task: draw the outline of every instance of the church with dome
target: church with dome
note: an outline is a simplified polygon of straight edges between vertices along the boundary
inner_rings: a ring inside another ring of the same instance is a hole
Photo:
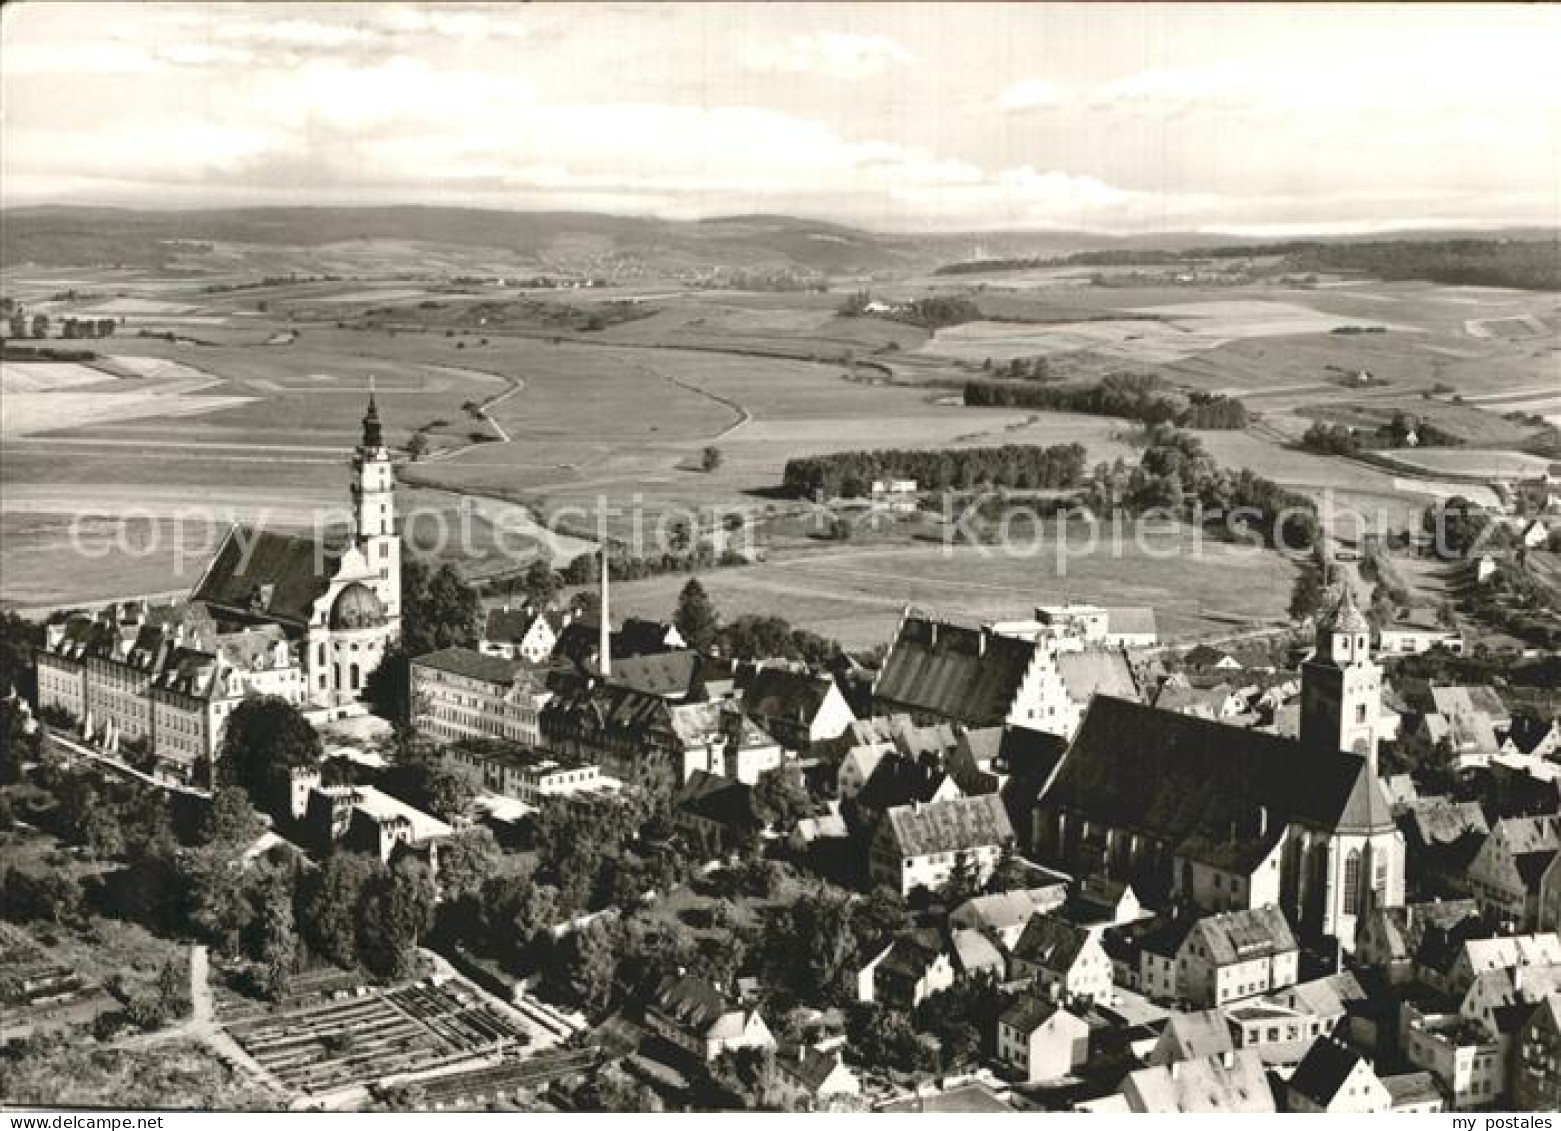
[[[393,465],[384,441],[377,405],[371,392],[360,441],[351,458],[352,529],[344,538],[307,537],[237,525],[230,529],[191,595],[191,601],[204,607],[219,625],[237,629],[260,624],[276,624],[299,646],[305,685],[304,702],[329,709],[354,702],[389,646],[399,637],[401,604],[400,538],[395,522]]]
[[[39,707],[70,721],[88,742],[131,758],[164,775],[199,783],[208,776],[228,716],[246,696],[277,694],[318,719],[357,713],[365,682],[401,634],[401,543],[395,515],[393,465],[372,390],[350,463],[351,526],[346,531],[310,537],[243,525],[231,526],[185,603],[159,606],[129,601],[49,627],[39,658]]]

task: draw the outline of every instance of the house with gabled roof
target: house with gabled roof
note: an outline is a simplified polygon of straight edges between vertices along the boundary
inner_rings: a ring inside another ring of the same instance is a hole
[[[984,884],[991,876],[1004,851],[1012,846],[1015,837],[1001,800],[995,793],[976,797],[957,797],[924,804],[916,803],[890,808],[878,825],[871,843],[869,869],[875,882],[887,884],[906,896],[919,888],[934,892],[942,889],[959,870],[964,869],[976,885]]]
[[[1219,1006],[1246,998],[1265,994],[1298,981],[1299,946],[1284,916],[1277,908],[1266,907],[1206,916],[1195,921],[1177,952],[1177,991],[1181,997],[1204,1007]]]
[[[1026,1083],[1059,1080],[1088,1059],[1090,1027],[1084,1020],[1055,1001],[1025,993],[1018,996],[996,1019],[995,1048],[998,1061]]]
[[[789,749],[805,753],[818,743],[835,739],[845,733],[855,716],[833,677],[776,666],[765,666],[746,677],[741,686],[742,711]]]
[[[1372,908],[1360,918],[1357,930],[1355,956],[1361,964],[1383,970],[1392,984],[1408,982],[1413,977],[1415,959],[1427,930],[1431,928],[1447,928],[1467,920],[1479,921],[1479,906],[1471,899],[1420,902],[1401,906]]]
[[[1066,884],[1057,883],[1033,888],[973,896],[950,912],[949,921],[952,927],[973,929],[983,931],[998,939],[1003,945],[1012,948],[1033,915],[1054,910],[1062,906],[1067,896]]]
[[[741,1049],[774,1049],[775,1040],[758,1009],[732,1000],[716,985],[695,975],[678,975],[664,980],[646,1004],[644,1014],[647,1028],[701,1063],[709,1063],[723,1054]]]
[[[846,1063],[839,1048],[823,1049],[810,1045],[781,1053],[776,1057],[773,1087],[776,1105],[788,1111],[821,1111],[850,1110],[861,1095],[861,1083],[857,1075]]]
[[[1561,814],[1512,818],[1498,820],[1469,866],[1468,877],[1470,894],[1489,913],[1511,921],[1521,929],[1531,929],[1538,923],[1542,880],[1546,871],[1561,850]]]
[[[875,1002],[910,1010],[927,998],[953,985],[957,975],[954,953],[947,942],[936,930],[918,929],[902,933],[888,942],[859,969],[857,977],[857,1001]]]
[[[520,659],[532,664],[542,664],[550,658],[556,645],[559,633],[574,618],[571,610],[555,611],[527,603],[513,608],[507,604],[488,610],[477,649],[486,654],[509,659]]]
[[[1009,963],[1009,980],[1031,982],[1040,996],[1053,1000],[1109,1003],[1113,997],[1114,979],[1112,961],[1103,946],[1099,932],[1079,926],[1054,913],[1033,915],[1012,948]]]
[[[1045,683],[1048,677],[1047,644],[1007,637],[986,628],[961,625],[907,610],[872,687],[874,710],[887,714],[903,712],[919,722],[949,722],[980,728],[1008,724],[1051,730],[1060,704],[1047,694]]]
[[[1286,1110],[1293,1113],[1337,1114],[1368,1114],[1392,1110],[1392,1096],[1377,1076],[1370,1062],[1350,1045],[1325,1035],[1316,1040],[1286,1082]]]
[[[1181,1061],[1201,1059],[1218,1056],[1234,1051],[1237,1045],[1225,1015],[1218,1010],[1208,1009],[1194,1012],[1173,1012],[1168,1018],[1154,1047],[1146,1059],[1149,1065],[1168,1065]]]

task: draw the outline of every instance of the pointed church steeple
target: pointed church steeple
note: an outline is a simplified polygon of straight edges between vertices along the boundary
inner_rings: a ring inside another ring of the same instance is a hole
[[[383,434],[376,402],[374,380],[371,376],[369,396],[366,412],[362,420],[363,430],[361,446],[366,449],[375,449],[383,446]]]

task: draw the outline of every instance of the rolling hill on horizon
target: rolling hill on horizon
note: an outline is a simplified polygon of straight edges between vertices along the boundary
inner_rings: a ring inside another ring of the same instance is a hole
[[[416,205],[228,208],[161,210],[59,205],[5,208],[0,229],[0,264],[54,267],[101,266],[164,267],[206,244],[305,249],[374,242],[480,249],[544,270],[580,270],[615,257],[667,262],[683,267],[786,269],[828,275],[922,269],[969,260],[1059,257],[1085,251],[1121,252],[1254,247],[1272,242],[1198,231],[1119,235],[1064,230],[896,233],[877,232],[838,223],[780,215],[746,215],[694,220],[671,220],[590,212],[532,212]],[[1366,241],[1444,241],[1456,239],[1555,239],[1555,231],[1528,227],[1495,231],[1466,232],[1413,229],[1355,237],[1306,237],[1307,243],[1344,244]]]

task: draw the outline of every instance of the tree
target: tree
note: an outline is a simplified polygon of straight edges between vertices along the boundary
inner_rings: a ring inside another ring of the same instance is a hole
[[[410,687],[410,659],[403,645],[397,644],[386,649],[379,663],[365,678],[361,695],[375,714],[398,725],[409,725],[413,720],[413,706]]]
[[[23,763],[37,760],[41,750],[43,739],[41,730],[35,728],[29,731],[30,720],[18,699],[0,699],[0,784],[9,784],[21,780]]]
[[[264,805],[269,799],[267,795],[288,768],[316,765],[324,755],[318,732],[289,701],[274,695],[246,699],[237,706],[229,717],[216,768],[218,784],[242,787],[257,804]]]
[[[59,926],[71,923],[80,918],[84,897],[80,882],[70,875],[51,868],[35,870],[31,867],[13,867],[0,872],[0,913],[14,921],[45,920]]]
[[[382,869],[365,894],[358,936],[358,957],[363,966],[383,977],[403,977],[411,970],[416,946],[432,926],[436,896],[432,875],[427,865],[413,855],[400,856],[388,870]]]
[[[43,642],[43,627],[12,612],[0,613],[0,699],[5,699],[13,692],[30,701],[36,701],[36,676],[34,655]]]
[[[546,558],[539,557],[528,566],[522,578],[522,586],[529,600],[539,607],[544,608],[551,604],[562,585],[562,580]]]
[[[359,923],[364,918],[363,909],[371,887],[384,882],[386,870],[377,858],[350,852],[333,853],[315,880],[311,891],[304,902],[305,926],[312,950],[339,966],[350,969],[359,966]]]
[[[414,558],[407,556],[403,558],[402,579],[402,648],[408,656],[418,656],[448,647],[469,647],[475,644],[480,633],[481,604],[477,594],[448,563],[431,574]]]
[[[49,318],[44,314],[33,315],[31,326],[31,337],[39,339],[47,338],[50,324]]]
[[[24,339],[28,337],[29,322],[25,313],[21,308],[17,308],[15,312],[9,317],[9,336],[17,339]]]
[[[701,451],[701,469],[707,473],[717,471],[722,463],[723,455],[719,447],[710,444]]]
[[[1326,596],[1326,591],[1322,581],[1321,569],[1313,563],[1305,563],[1301,567],[1294,582],[1288,611],[1291,618],[1297,621],[1305,620],[1315,616],[1320,609]]]
[[[707,592],[697,578],[691,578],[682,589],[674,616],[674,623],[680,634],[690,647],[699,651],[707,651],[715,639],[718,628],[718,618]]]
[[[411,433],[404,448],[411,462],[418,462],[428,450],[429,442],[426,433],[420,430]]]
[[[239,786],[227,786],[216,790],[209,807],[202,819],[198,835],[202,844],[236,845],[251,842],[259,833],[264,825],[247,792]]]
[[[439,881],[441,889],[448,899],[477,894],[497,872],[502,863],[502,852],[491,830],[479,825],[457,831],[441,845],[439,856]]]

